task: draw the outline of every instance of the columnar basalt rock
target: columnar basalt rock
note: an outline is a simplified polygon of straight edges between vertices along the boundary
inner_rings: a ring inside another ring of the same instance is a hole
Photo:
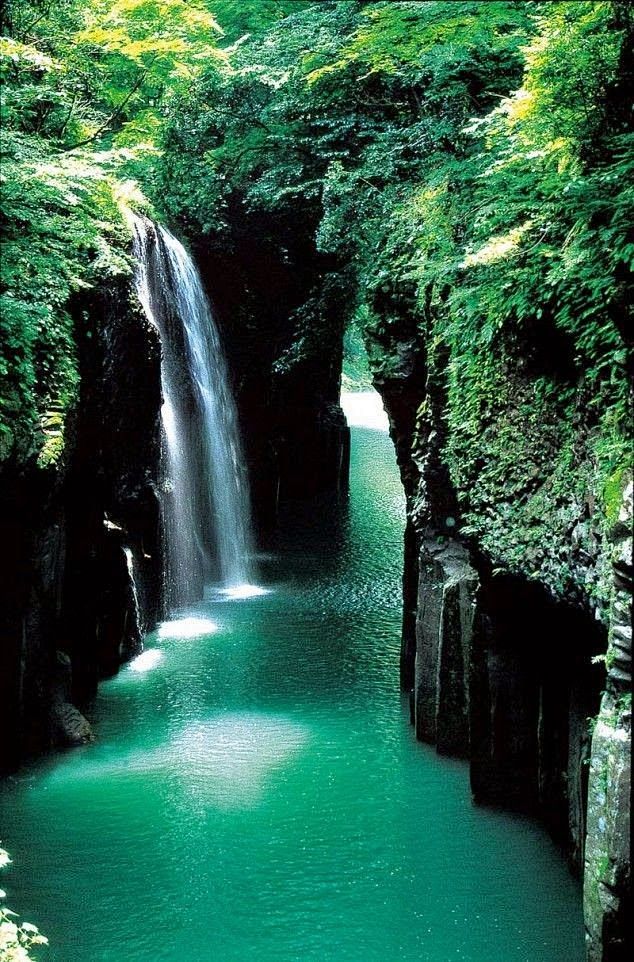
[[[157,333],[147,321],[127,281],[107,292],[95,291],[92,298],[78,306],[77,328],[79,345],[81,384],[64,488],[67,510],[67,559],[64,575],[63,647],[70,655],[73,668],[73,696],[81,705],[94,694],[99,678],[116,673],[122,662],[141,649],[141,630],[154,624],[159,610],[162,571],[158,497],[160,446],[160,347]]]
[[[0,726],[5,734],[0,747],[0,769],[12,770],[24,755],[38,750],[46,733],[50,700],[47,680],[51,675],[61,614],[62,576],[66,554],[66,522],[61,493],[62,479],[59,472],[51,467],[40,470],[33,465],[4,464],[0,480],[0,528],[3,534],[4,570],[0,583],[0,614],[2,641],[0,652]]]
[[[422,544],[419,562],[419,594],[416,639],[414,713],[417,737],[424,741],[433,742],[441,753],[467,757],[469,752],[469,678],[472,656],[472,641],[477,575],[470,563],[468,553],[462,544],[452,541],[446,543],[427,541]]]
[[[161,567],[156,487],[158,483],[160,386],[159,373],[160,349],[155,332],[148,325],[125,278],[107,290],[92,289],[73,305],[81,379],[78,401],[66,424],[64,456],[57,464],[42,468],[34,457],[4,466],[1,478],[5,548],[14,561],[9,577],[2,581],[3,642],[1,674],[3,730],[13,733],[2,742],[1,768],[12,771],[27,756],[50,748],[81,744],[92,738],[91,728],[81,712],[102,676],[115,672],[123,661],[140,648],[141,630],[154,622],[158,612]]]
[[[589,429],[580,409],[565,429],[586,489],[566,487],[549,470],[564,436],[554,411],[548,411],[542,444],[540,420],[527,418],[531,394],[530,368],[520,363],[505,374],[516,381],[516,408],[510,395],[496,413],[506,433],[512,423],[527,457],[525,486],[518,486],[522,464],[515,464],[507,491],[505,473],[490,471],[478,488],[478,502],[453,486],[447,452],[451,442],[447,387],[449,374],[447,349],[441,339],[425,341],[415,322],[406,291],[400,322],[394,297],[386,302],[388,339],[379,344],[383,355],[375,366],[375,382],[387,410],[407,501],[401,679],[412,700],[412,719],[418,739],[435,744],[439,752],[469,758],[472,793],[477,802],[508,806],[539,814],[579,874],[585,873],[589,958],[594,962],[620,959],[626,887],[629,883],[629,851],[625,844],[629,812],[629,708],[625,690],[631,683],[631,636],[629,628],[631,589],[631,543],[624,542],[627,525],[622,522],[614,531],[614,588],[611,612],[607,691],[591,745],[590,720],[598,714],[604,672],[600,663],[606,648],[606,606],[601,594],[606,552],[589,444]],[[553,527],[538,545],[533,535],[534,515],[521,511],[543,484],[542,511],[552,512]],[[487,443],[490,450],[496,423],[489,422]],[[461,514],[464,505],[471,513],[468,528]],[[418,323],[426,330],[424,309]]]
[[[588,615],[572,607],[556,603],[542,587],[518,577],[492,575],[483,568],[477,600],[472,663],[470,728],[471,734],[471,785],[476,800],[508,805],[539,813],[555,838],[563,845],[577,870],[581,870],[587,782],[588,718],[597,712],[601,670],[591,662],[594,654],[601,649],[603,631]]]

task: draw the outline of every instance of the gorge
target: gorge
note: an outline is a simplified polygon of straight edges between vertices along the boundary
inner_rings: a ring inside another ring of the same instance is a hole
[[[336,505],[326,497],[286,509],[267,558],[260,561],[267,594],[246,600],[200,601],[147,637],[144,653],[101,687],[91,715],[100,738],[94,746],[27,768],[1,796],[2,825],[14,859],[10,882],[13,901],[50,936],[52,960],[181,958],[184,944],[192,958],[238,960],[253,952],[263,959],[460,959],[544,959],[577,962],[584,956],[578,887],[552,843],[533,821],[470,806],[466,770],[419,748],[407,723],[407,702],[398,698],[399,578],[404,502],[386,428],[367,427],[381,402],[359,394],[352,443],[350,496]]]
[[[50,936],[50,949],[31,947],[37,960],[172,959],[297,959],[618,962],[629,956],[632,540],[631,240],[633,17],[627,2],[429,2],[151,0],[8,0],[0,49],[5,88],[0,445],[1,523],[6,571],[0,584],[1,839],[15,859],[3,878],[10,906]]]

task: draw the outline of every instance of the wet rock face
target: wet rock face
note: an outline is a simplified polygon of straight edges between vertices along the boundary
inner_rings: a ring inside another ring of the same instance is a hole
[[[584,888],[584,909],[586,924],[589,962],[619,962],[629,957],[627,938],[631,919],[630,814],[631,754],[631,716],[626,719],[616,703],[606,695],[593,737],[588,808],[588,826]]]
[[[422,544],[419,561],[419,579],[415,658],[414,713],[417,737],[421,740],[435,743],[440,753],[467,757],[469,753],[469,675],[473,645],[473,628],[477,574],[470,564],[468,552],[457,542],[442,543],[427,541]]]
[[[14,464],[5,465],[0,480],[0,527],[3,545],[3,572],[0,581],[0,728],[5,734],[0,744],[0,770],[10,770],[16,767],[24,753],[38,750],[45,734],[50,699],[47,681],[50,675],[61,612],[61,593],[60,572],[63,568],[66,551],[65,517],[61,500],[61,480],[55,470],[38,471]]]
[[[315,225],[307,222],[305,231],[298,230],[298,223],[270,225],[266,231],[243,210],[233,212],[231,241],[200,237],[194,251],[222,336],[239,414],[244,450],[248,464],[254,519],[264,541],[275,526],[279,504],[287,499],[306,498],[324,491],[336,491],[347,487],[349,452],[349,432],[339,404],[343,346],[343,325],[349,288],[328,257],[316,252],[313,240]]]
[[[476,801],[540,813],[553,835],[567,851],[573,864],[580,870],[583,857],[589,745],[588,720],[598,709],[599,668],[591,664],[592,654],[601,649],[601,632],[591,620],[573,611],[562,611],[537,587],[477,571],[465,546],[456,541],[439,538],[423,541],[418,558],[418,599],[412,674],[413,719],[418,739],[435,744],[439,752],[469,759],[472,791]]]
[[[527,454],[526,464],[504,451],[508,473],[491,462],[497,424],[489,422],[480,466],[471,480],[477,491],[454,489],[448,461],[452,444],[447,396],[448,350],[420,336],[426,322],[423,310],[417,326],[406,294],[400,306],[396,294],[377,306],[387,318],[381,359],[375,366],[375,384],[384,399],[407,500],[403,594],[404,602],[401,672],[402,689],[410,693],[416,737],[436,745],[437,751],[468,758],[474,799],[539,814],[584,880],[589,960],[599,962],[623,959],[625,920],[630,909],[629,785],[631,658],[631,486],[612,536],[613,549],[606,549],[596,494],[591,487],[594,469],[588,444],[590,433],[580,410],[563,426],[553,409],[545,421],[525,417],[533,397],[529,369],[519,364],[507,373],[507,382],[516,386],[495,408],[508,444],[521,435],[517,450]],[[561,438],[574,450],[577,466],[575,486],[562,481]],[[612,607],[596,600],[604,586],[608,550],[613,550]],[[589,720],[597,716],[606,679],[600,662],[607,648],[607,689],[593,738]],[[478,465],[480,439],[474,434],[468,454],[471,467]]]
[[[631,768],[631,662],[633,569],[632,562],[632,484],[625,491],[619,517],[611,533],[613,574],[613,591],[609,645],[606,658],[608,668],[607,685],[593,737],[589,788],[587,838],[584,883],[584,909],[589,962],[620,962],[629,956],[630,948],[628,939],[632,915],[630,828]]]
[[[78,709],[93,695],[98,679],[112,672],[139,647],[141,630],[157,618],[160,590],[161,554],[157,492],[159,480],[160,349],[155,332],[149,327],[126,282],[105,291],[93,291],[74,306],[81,380],[79,401],[67,424],[65,454],[60,466],[41,469],[33,460],[5,466],[0,481],[2,500],[1,526],[5,540],[8,576],[0,583],[3,643],[0,660],[2,730],[12,734],[2,741],[0,767],[12,771],[24,757],[53,747],[84,743],[92,737],[89,724]]]
[[[77,305],[85,320],[78,318],[81,385],[75,427],[75,441],[69,461],[64,493],[67,501],[67,562],[64,575],[63,647],[70,654],[73,665],[73,695],[80,705],[94,693],[99,678],[116,672],[121,662],[140,649],[141,630],[156,620],[160,599],[161,555],[158,492],[160,461],[160,345],[156,331],[148,322],[127,285],[96,296],[96,301]],[[140,603],[135,604],[134,587]]]
[[[374,332],[370,335],[370,350],[373,355],[380,356],[382,360],[373,363],[373,375],[374,385],[381,395],[389,421],[390,434],[394,445],[402,482],[408,499],[417,494],[420,476],[419,467],[412,455],[412,446],[416,431],[416,420],[418,408],[425,396],[425,384],[427,376],[427,359],[418,339],[416,300],[413,290],[397,291],[389,289],[375,293],[374,304],[377,314],[389,320],[382,333]],[[392,323],[398,317],[398,325]]]
[[[602,671],[591,662],[604,643],[602,629],[585,613],[557,604],[538,584],[481,571],[471,664],[470,761],[472,791],[476,799],[539,813],[554,837],[562,844],[575,868],[581,869],[587,792],[588,720],[597,710]]]
[[[57,650],[51,670],[50,694],[51,698],[48,722],[51,748],[67,748],[86,744],[95,738],[89,722],[72,703],[72,664],[68,655]]]

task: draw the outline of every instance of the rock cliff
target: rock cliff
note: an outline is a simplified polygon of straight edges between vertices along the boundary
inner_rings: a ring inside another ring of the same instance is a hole
[[[251,482],[255,519],[263,536],[274,527],[278,505],[283,499],[308,498],[321,491],[346,489],[349,455],[349,431],[339,404],[343,346],[343,321],[348,288],[346,276],[333,270],[330,261],[317,253],[309,231],[300,233],[295,225],[267,223],[265,231],[253,216],[240,211],[233,214],[229,238],[200,235],[193,249],[223,336],[236,397]]]
[[[125,278],[108,288],[94,288],[72,304],[80,375],[78,397],[65,422],[48,414],[43,420],[44,444],[59,441],[60,455],[47,465],[38,460],[36,443],[28,457],[3,462],[0,480],[7,574],[2,583],[3,644],[1,658],[3,730],[12,734],[2,743],[2,768],[14,769],[24,757],[54,747],[81,743],[93,737],[89,725],[80,712],[94,692],[99,678],[111,674],[140,646],[142,629],[155,621],[160,598],[161,553],[157,491],[159,476],[160,347],[155,333],[146,320]]]
[[[407,499],[403,596],[402,686],[411,695],[412,719],[418,739],[435,744],[439,752],[469,759],[473,799],[539,814],[584,879],[588,956],[594,962],[623,958],[629,903],[629,761],[631,733],[631,483],[622,471],[606,483],[592,454],[598,430],[578,387],[576,403],[562,411],[554,397],[540,398],[544,376],[518,357],[500,360],[509,390],[480,402],[479,427],[466,444],[456,435],[462,424],[454,412],[464,404],[464,422],[469,421],[469,397],[460,398],[459,357],[427,327],[405,291],[379,293],[373,308],[385,322],[368,333],[375,383],[384,401]],[[618,506],[606,505],[606,489]]]
[[[142,634],[160,618],[163,559],[160,518],[161,394],[159,336],[141,310],[128,275],[115,282],[88,289],[70,305],[79,370],[78,394],[68,413],[46,412],[40,436],[20,449],[28,453],[4,459],[0,470],[1,518],[7,574],[0,585],[4,643],[0,655],[2,729],[13,734],[2,743],[1,768],[12,771],[24,758],[51,748],[82,743],[93,736],[83,714],[101,678],[112,674],[141,647]],[[256,520],[263,534],[273,526],[279,501],[346,487],[350,433],[339,405],[342,342],[341,315],[342,284],[326,282],[316,295],[316,275],[309,270],[300,276],[282,257],[253,252],[245,240],[228,254],[201,241],[197,252],[226,342],[248,456]],[[311,310],[319,328],[316,337],[302,341],[296,309]],[[47,444],[57,455],[44,462],[40,452]]]

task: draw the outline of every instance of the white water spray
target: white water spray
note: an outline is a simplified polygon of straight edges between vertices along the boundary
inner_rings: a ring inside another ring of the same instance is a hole
[[[196,267],[180,242],[167,230],[134,215],[135,253],[138,260],[136,290],[145,312],[160,334],[162,345],[161,377],[163,398],[162,419],[164,437],[163,520],[166,557],[165,589],[168,609],[177,608],[200,593],[201,581],[211,581],[226,589],[237,589],[249,583],[249,560],[253,552],[250,519],[250,501],[235,404],[229,386],[226,364],[217,328]]]
[[[135,625],[140,636],[142,632],[141,617],[139,598],[134,568],[134,559],[131,547],[124,547],[123,550],[126,560],[126,564],[131,587]]]

